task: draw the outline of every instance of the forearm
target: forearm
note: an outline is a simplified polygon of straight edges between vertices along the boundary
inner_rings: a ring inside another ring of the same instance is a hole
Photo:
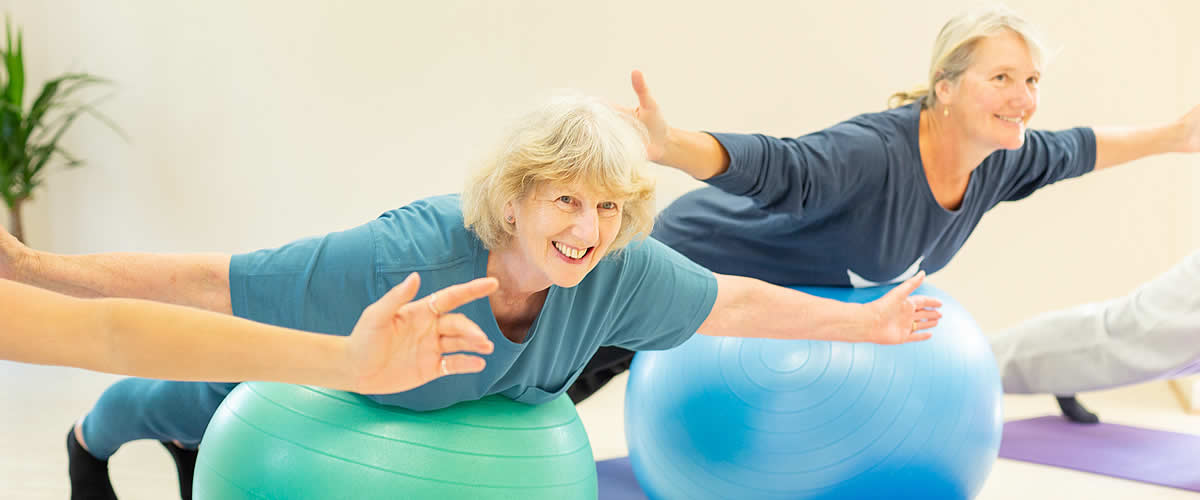
[[[717,274],[718,296],[712,311],[700,328],[699,333],[716,336],[819,340],[853,342],[865,341],[873,319],[864,305],[854,304],[818,297],[750,278]]]
[[[190,308],[125,299],[104,299],[94,302],[107,328],[102,337],[109,339],[99,352],[107,352],[110,366],[92,369],[156,378],[178,380],[231,381],[264,380],[300,384],[317,385],[345,390],[353,390],[346,337],[322,335],[268,325],[230,316],[213,314]]]
[[[172,380],[225,381],[264,380],[316,385],[353,390],[346,338],[307,333],[179,306],[127,299],[77,299],[0,279],[0,351],[5,359],[38,364],[70,366],[106,372]]]
[[[701,181],[723,173],[728,169],[730,162],[729,154],[715,138],[707,133],[679,129],[671,127],[669,131],[668,139],[663,156],[655,162],[678,169]]]
[[[145,299],[195,307],[228,314],[232,312],[229,288],[229,255],[221,254],[160,255],[154,254],[116,253],[84,255],[60,255],[42,252],[30,252],[15,269],[17,281],[76,297],[120,297]]]
[[[1094,128],[1096,136],[1096,161],[1095,170],[1101,170],[1149,156],[1178,151],[1184,138],[1185,132],[1181,123],[1175,122],[1167,125],[1139,128]]]

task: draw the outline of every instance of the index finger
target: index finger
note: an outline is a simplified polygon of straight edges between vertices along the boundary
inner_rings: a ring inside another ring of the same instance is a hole
[[[437,305],[440,310],[448,312],[470,302],[489,295],[498,288],[498,279],[489,277],[475,279],[469,282],[450,286],[437,291]]]

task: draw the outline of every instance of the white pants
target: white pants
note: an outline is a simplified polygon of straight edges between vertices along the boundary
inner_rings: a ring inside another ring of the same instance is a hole
[[[1123,297],[1099,303],[1087,304],[1036,316],[993,337],[992,344],[1006,393],[1050,393],[1063,395],[1180,376],[1200,372],[1200,251],[1196,251],[1168,271]]]

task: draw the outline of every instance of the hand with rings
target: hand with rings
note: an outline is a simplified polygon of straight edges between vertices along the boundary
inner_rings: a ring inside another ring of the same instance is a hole
[[[486,366],[482,355],[490,354],[494,347],[484,332],[465,315],[449,312],[467,303],[487,296],[499,287],[495,278],[480,278],[467,283],[454,285],[435,292],[417,302],[411,302],[420,287],[420,278],[414,273],[365,310],[349,339],[349,352],[352,381],[357,392],[372,394],[403,392],[444,376],[480,372]]]
[[[436,306],[437,292],[432,292],[427,298],[427,304],[430,311],[436,316],[440,316],[442,314]],[[446,376],[450,374],[447,364],[447,358],[443,355],[440,360],[440,372],[442,376]]]

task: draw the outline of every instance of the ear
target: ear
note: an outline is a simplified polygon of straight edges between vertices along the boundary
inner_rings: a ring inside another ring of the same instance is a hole
[[[503,208],[502,215],[506,220],[515,217],[515,208],[512,201],[507,201]]]
[[[937,96],[937,100],[945,105],[953,105],[956,95],[957,85],[946,79],[941,79],[933,86]]]

